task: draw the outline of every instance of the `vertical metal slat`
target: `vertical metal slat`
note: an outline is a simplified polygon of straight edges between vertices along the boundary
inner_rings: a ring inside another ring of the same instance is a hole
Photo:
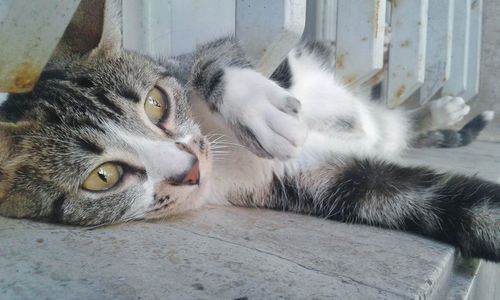
[[[451,70],[449,79],[443,88],[443,94],[447,95],[458,96],[463,95],[466,89],[467,85],[468,64],[469,58],[469,40],[470,26],[471,8],[472,0],[459,0],[455,2],[454,13],[454,21],[452,49],[452,55],[451,57],[452,61]]]
[[[468,61],[466,90],[462,96],[467,102],[479,93],[480,62],[481,56],[482,19],[483,0],[473,0],[471,4],[470,31],[469,29],[469,44]]]
[[[389,59],[388,73],[386,77],[387,91],[386,99],[389,107],[395,107],[401,104],[421,86],[424,81],[425,69],[425,58],[428,8],[428,0],[414,0],[412,1],[392,1],[391,18],[391,28],[392,32]]]
[[[429,7],[427,35],[425,74],[425,79],[420,91],[420,103],[423,105],[443,86],[448,79],[450,70],[451,62],[453,19],[454,0],[429,0]]]
[[[336,65],[336,77],[339,82],[348,86],[357,83],[361,83],[368,79],[379,70],[383,67],[385,15],[386,7],[386,0],[364,1],[363,2],[348,0],[338,0],[337,17],[337,30]]]

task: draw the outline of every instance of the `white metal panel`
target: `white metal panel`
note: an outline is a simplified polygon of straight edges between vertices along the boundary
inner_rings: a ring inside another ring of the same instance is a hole
[[[472,0],[455,0],[454,15],[453,41],[452,50],[452,62],[450,75],[449,79],[443,88],[443,94],[447,95],[460,96],[464,94],[467,84],[467,79],[469,55],[469,39],[471,10]]]
[[[426,59],[425,70],[425,79],[420,91],[420,103],[425,104],[445,83],[449,76],[451,62],[451,58],[453,23],[453,16],[454,0],[429,0],[429,7],[427,31]]]
[[[355,83],[361,83],[370,77],[383,67],[385,15],[386,9],[386,0],[362,1],[342,0],[338,0],[337,17],[337,30],[336,71],[336,78],[342,83],[346,85],[351,85]]]
[[[70,0],[62,2],[55,0],[35,1],[17,0],[15,1],[8,1],[1,4],[0,39],[1,52],[0,59],[0,91],[9,92],[29,92],[36,83],[41,72],[56,46],[79,3],[78,0]]]
[[[193,51],[196,46],[217,38],[234,34],[235,22],[235,0],[218,0],[216,6],[214,2],[208,1],[186,0],[123,0],[123,40],[125,48],[134,50],[151,55],[177,55]]]
[[[9,9],[11,5],[14,0],[0,0],[0,22],[4,21],[3,20],[7,15],[9,11]]]
[[[315,41],[315,40],[336,42],[337,14],[337,0],[317,0],[315,1],[307,1],[305,27],[302,39],[305,41]]]
[[[424,83],[425,67],[425,57],[428,9],[428,0],[400,1],[392,1],[391,18],[391,43],[390,47],[388,73],[386,77],[387,83],[387,103],[389,107],[395,107],[402,103]]]
[[[279,64],[286,56],[291,49],[299,42],[304,30],[305,24],[305,20],[306,0],[236,0],[236,36],[241,41],[251,57],[257,62],[256,68],[266,76],[270,76]]]
[[[479,93],[480,60],[481,58],[482,17],[483,4],[483,0],[473,0],[471,4],[470,26],[469,35],[469,49],[468,56],[467,81],[465,93],[462,96],[467,102]]]
[[[235,0],[199,1],[201,0],[172,0],[172,7],[171,23],[172,29],[172,55],[176,55],[191,52],[196,46],[218,38],[235,34]]]
[[[165,55],[171,52],[171,10],[171,1],[151,0],[122,0],[122,12],[123,20],[122,24],[123,38],[123,44],[124,48],[138,51],[146,54],[155,55],[161,54]]]

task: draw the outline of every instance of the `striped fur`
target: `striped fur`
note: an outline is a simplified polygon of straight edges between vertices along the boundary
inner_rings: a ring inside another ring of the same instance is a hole
[[[83,1],[62,42],[31,93],[11,95],[0,108],[0,213],[4,216],[30,218],[77,225],[94,225],[153,218],[163,218],[202,206],[206,202],[268,208],[308,214],[338,221],[371,225],[417,233],[458,246],[464,255],[500,262],[500,186],[477,178],[436,172],[425,168],[400,167],[394,162],[411,140],[410,124],[405,113],[386,109],[357,96],[336,83],[333,74],[330,48],[320,43],[313,43],[294,49],[273,77],[285,88],[255,72],[233,38],[221,39],[200,47],[195,53],[159,61],[120,48],[121,37],[111,21],[93,20],[101,15],[94,12],[89,19],[80,17],[95,9],[96,1]],[[118,184],[110,190],[94,192],[81,188],[86,176],[99,165],[108,162],[120,163],[124,173]],[[144,102],[148,91],[157,87],[168,93],[167,116],[154,125],[145,115]],[[200,177],[197,183],[184,186],[172,183],[171,178],[183,178],[192,170],[195,160],[199,166]],[[74,32],[99,33],[98,25],[103,25],[102,36],[83,36],[84,41],[72,39]],[[118,15],[108,0],[105,15],[111,18]],[[476,130],[481,126],[474,121],[464,131]]]
[[[416,147],[452,148],[466,146],[473,142],[478,137],[481,132],[493,119],[494,115],[494,111],[485,111],[474,118],[466,124],[459,130],[441,129],[429,131],[421,134],[416,138],[413,144]]]
[[[230,200],[234,205],[269,208],[306,214],[343,222],[363,224],[412,232],[430,237],[457,246],[465,257],[479,257],[493,261],[500,261],[500,186],[480,179],[450,174],[438,173],[427,168],[415,167],[403,167],[384,161],[369,159],[354,159],[340,160],[332,159],[325,162],[323,167],[282,177],[274,176],[272,182],[264,189],[257,191],[241,189],[231,194]]]

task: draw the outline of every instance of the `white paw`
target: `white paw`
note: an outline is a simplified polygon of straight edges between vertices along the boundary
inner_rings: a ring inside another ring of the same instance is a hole
[[[470,108],[461,97],[446,96],[430,102],[430,108],[431,114],[433,127],[438,128],[447,127],[452,126],[460,121],[470,112]]]
[[[307,135],[307,127],[300,117],[301,103],[285,90],[272,81],[255,71],[248,69],[226,69],[225,78],[226,83],[223,101],[220,107],[220,112],[236,134],[241,142],[247,146],[258,156],[286,160],[299,155]]]

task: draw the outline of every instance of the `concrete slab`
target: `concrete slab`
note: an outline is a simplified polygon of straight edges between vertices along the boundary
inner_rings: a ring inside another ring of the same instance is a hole
[[[138,222],[91,230],[0,218],[0,299],[237,299],[374,299],[476,299],[476,290],[486,290],[493,297],[500,272],[500,265],[488,265],[487,269],[478,269],[476,264],[465,268],[452,247],[414,235],[364,226],[356,226],[288,213],[253,209],[211,207],[201,211],[165,222],[149,223]],[[442,150],[431,149],[410,151],[407,162],[411,164],[422,162],[444,169],[454,169],[458,171],[479,172],[479,176],[497,179],[500,174],[500,144],[479,142],[468,148]],[[486,272],[482,279],[475,274]]]

